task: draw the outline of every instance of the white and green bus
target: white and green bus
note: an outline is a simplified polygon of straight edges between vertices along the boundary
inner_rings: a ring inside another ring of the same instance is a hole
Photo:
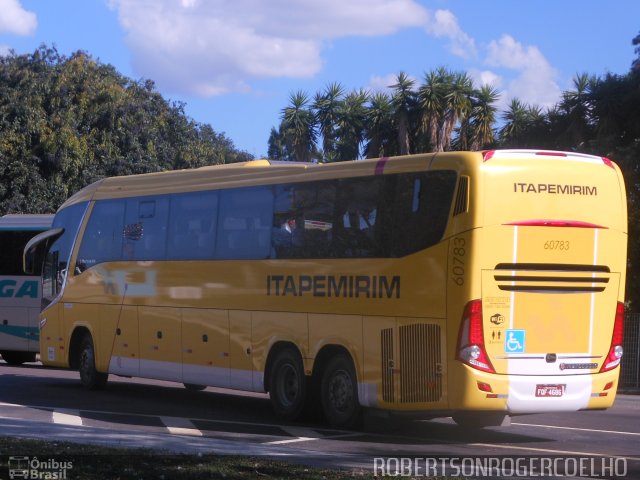
[[[49,229],[54,215],[14,214],[0,217],[0,354],[5,362],[12,365],[19,365],[25,362],[34,362],[39,348],[39,339],[38,316],[41,306],[41,296],[40,270],[28,275],[24,273],[22,263],[22,252],[27,242],[34,236]]]

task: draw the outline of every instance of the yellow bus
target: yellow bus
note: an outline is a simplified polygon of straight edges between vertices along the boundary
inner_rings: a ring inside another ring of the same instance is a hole
[[[172,380],[194,389],[210,386],[268,393],[277,416],[293,420],[308,408],[319,407],[328,423],[336,427],[353,427],[363,407],[431,416],[451,416],[460,424],[473,426],[498,425],[509,414],[608,408],[615,399],[621,357],[627,232],[625,190],[619,168],[606,158],[574,153],[520,150],[450,152],[315,165],[259,160],[240,164],[104,179],[78,192],[59,209],[51,230],[34,239],[25,249],[25,262],[33,264],[37,253],[45,249],[40,341],[43,364],[79,369],[81,382],[88,388],[103,387],[109,374]]]

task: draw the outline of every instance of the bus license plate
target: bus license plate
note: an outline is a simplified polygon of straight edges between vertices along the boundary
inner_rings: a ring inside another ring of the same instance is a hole
[[[536,387],[536,392],[535,397],[559,397],[563,396],[565,389],[566,385],[562,384],[550,385],[542,385],[538,384]]]

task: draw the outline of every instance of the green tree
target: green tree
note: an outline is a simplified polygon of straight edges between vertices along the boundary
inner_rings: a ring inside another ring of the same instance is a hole
[[[365,131],[366,144],[365,149],[365,154],[367,158],[374,158],[392,155],[396,149],[396,137],[393,124],[393,108],[391,98],[385,93],[379,92],[374,94],[370,98],[368,108],[366,112]]]
[[[439,133],[443,120],[445,97],[445,84],[448,80],[448,74],[445,68],[430,71],[425,75],[425,80],[418,90],[418,104],[420,115],[420,125],[419,129],[423,136],[422,147],[424,151],[431,151],[437,147]]]
[[[410,117],[415,105],[415,93],[413,89],[415,82],[404,72],[400,72],[396,78],[396,83],[390,86],[394,91],[392,99],[392,104],[394,108],[394,116],[396,125],[399,151],[399,155],[405,155],[411,153],[411,126]]]
[[[362,90],[358,90],[350,93],[345,97],[339,110],[337,129],[338,134],[337,153],[338,160],[352,160],[360,158],[360,152],[364,139],[366,126],[367,112],[366,106],[369,96],[368,92]]]
[[[312,108],[315,113],[315,120],[322,138],[322,153],[324,161],[329,162],[337,160],[337,145],[336,138],[340,112],[343,108],[343,100],[344,90],[340,83],[335,82],[328,85],[322,93],[317,93],[314,98]]]
[[[488,85],[484,85],[475,93],[472,101],[470,127],[470,137],[471,141],[469,147],[472,150],[478,150],[492,146],[495,142],[494,127],[496,120],[497,107],[495,105],[499,97],[499,93],[497,89]]]
[[[289,105],[282,110],[282,131],[285,139],[296,161],[307,162],[311,161],[312,155],[315,149],[315,144],[317,135],[314,115],[309,106],[309,97],[304,91],[298,91],[290,95]]]
[[[511,101],[507,110],[503,115],[504,124],[499,131],[500,142],[501,146],[509,148],[519,147],[523,147],[523,143],[529,124],[529,118],[527,106],[518,99],[514,97]]]
[[[450,81],[445,84],[446,88],[444,96],[444,110],[441,119],[441,123],[440,132],[436,146],[435,151],[440,152],[450,150],[452,135],[456,124],[460,121],[464,130],[466,126],[465,121],[471,112],[471,96],[473,93],[473,83],[470,77],[465,73],[458,72],[449,74]],[[459,136],[466,138],[467,132],[462,130]]]
[[[155,89],[154,83],[149,80],[134,81],[120,74],[111,66],[100,63],[85,52],[79,51],[67,57],[59,54],[56,49],[42,45],[31,54],[19,55],[14,53],[0,57],[0,213],[43,213],[55,211],[66,198],[92,181],[108,176],[151,172],[249,160],[253,156],[235,149],[233,142],[207,125],[196,123],[184,114],[184,104],[166,101]]]

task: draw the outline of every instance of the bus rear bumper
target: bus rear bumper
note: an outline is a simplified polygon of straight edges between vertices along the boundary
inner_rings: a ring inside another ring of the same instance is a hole
[[[506,406],[508,412],[515,414],[572,411],[608,408],[612,405],[615,398],[615,387],[617,383],[617,371],[600,374],[576,375],[536,376],[532,375],[522,376],[511,376],[509,382]]]

